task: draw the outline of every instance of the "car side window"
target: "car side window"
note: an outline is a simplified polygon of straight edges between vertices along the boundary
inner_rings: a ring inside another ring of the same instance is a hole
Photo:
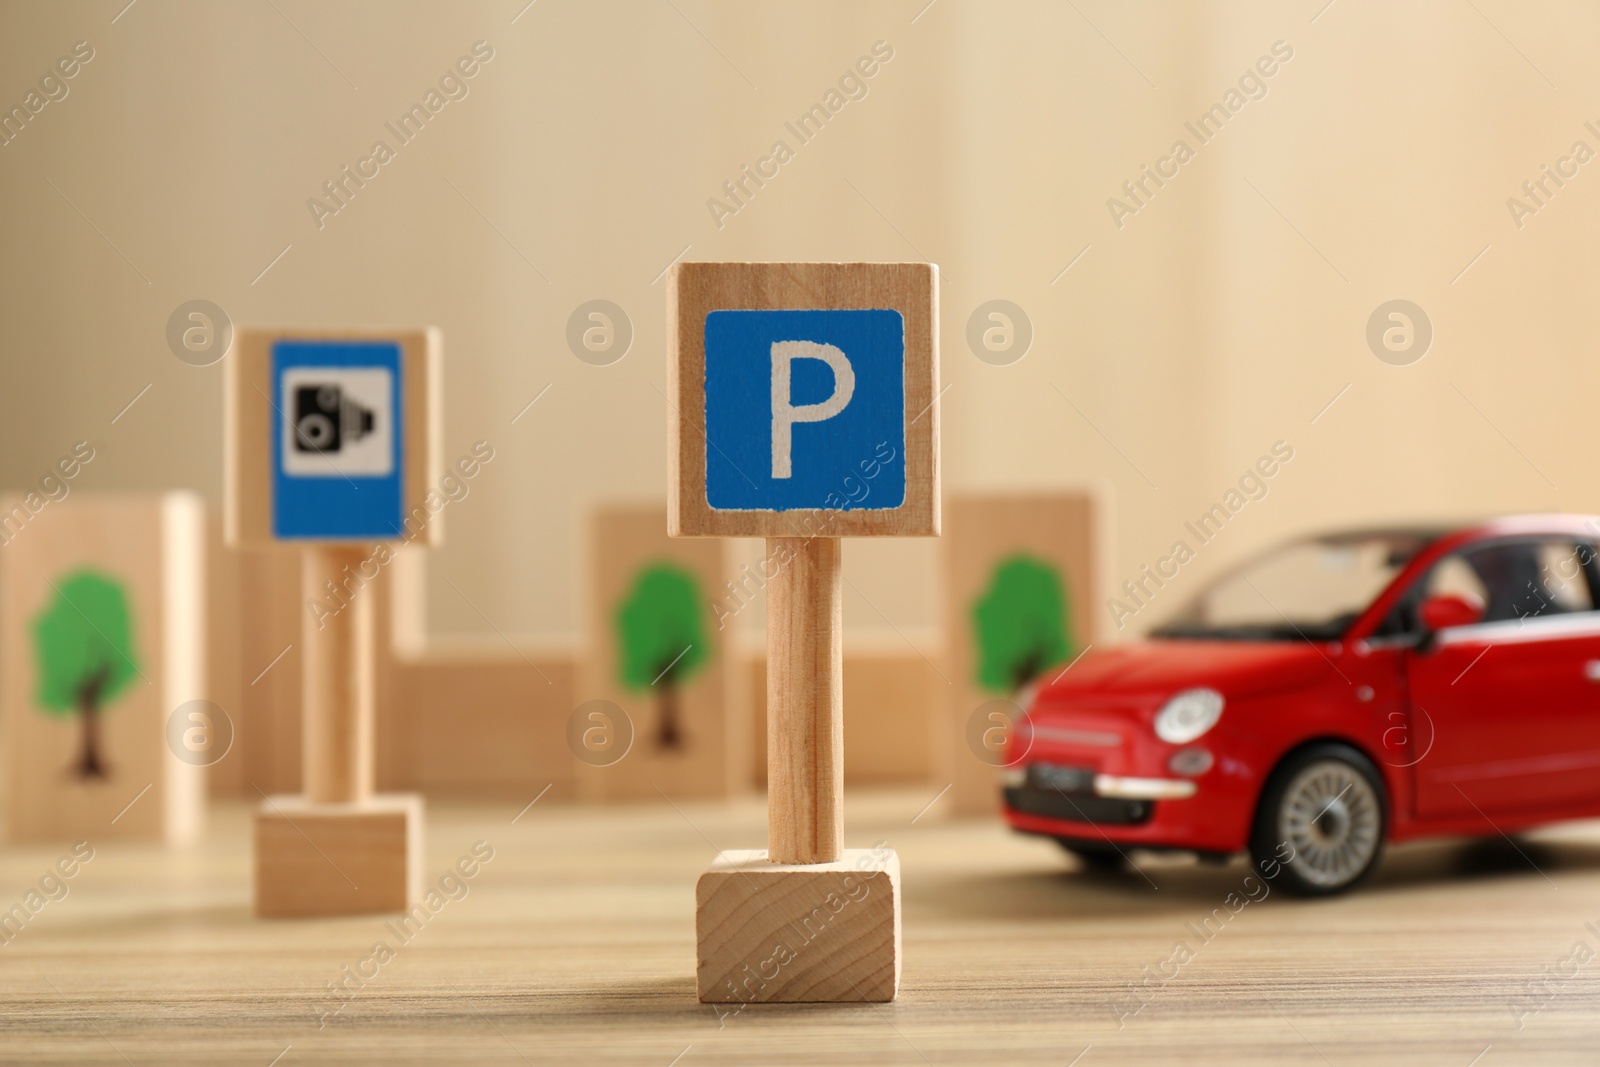
[[[1592,546],[1568,539],[1515,539],[1489,543],[1465,549],[1462,555],[1483,582],[1486,591],[1484,622],[1526,619],[1595,610],[1595,602],[1586,571],[1595,558]]]
[[[1597,607],[1594,579],[1596,556],[1594,545],[1586,542],[1545,541],[1538,546],[1539,577],[1533,583],[1540,600],[1550,606],[1542,614],[1568,613],[1594,611]]]
[[[1594,611],[1600,603],[1600,563],[1593,543],[1566,538],[1513,538],[1470,545],[1438,561],[1404,596],[1375,636],[1415,635],[1421,631],[1416,612],[1423,598],[1438,595],[1463,595],[1484,603],[1484,623]]]

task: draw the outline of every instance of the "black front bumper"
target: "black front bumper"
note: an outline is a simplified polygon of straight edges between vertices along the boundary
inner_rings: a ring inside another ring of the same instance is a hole
[[[1004,805],[1019,813],[1107,826],[1135,826],[1147,823],[1153,815],[1155,801],[1101,797],[1089,792],[1070,791],[1036,786],[1031,781],[1024,786],[1003,788]]]

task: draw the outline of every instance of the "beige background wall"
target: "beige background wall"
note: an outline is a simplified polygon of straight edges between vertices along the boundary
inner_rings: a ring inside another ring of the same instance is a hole
[[[24,489],[82,437],[99,451],[73,489],[185,487],[220,497],[221,367],[186,366],[166,348],[165,321],[179,302],[204,296],[246,323],[432,322],[445,332],[447,460],[486,438],[498,454],[449,516],[449,545],[432,557],[427,607],[433,631],[566,638],[578,630],[577,509],[587,498],[659,493],[665,477],[662,269],[675,258],[934,259],[942,268],[946,488],[1103,484],[1111,491],[1117,581],[1156,557],[1276,439],[1292,443],[1296,457],[1135,625],[1171,608],[1205,574],[1285,532],[1329,524],[1541,508],[1593,509],[1599,486],[1591,452],[1600,163],[1589,164],[1518,230],[1504,201],[1570,147],[1600,115],[1600,77],[1589,54],[1600,16],[1591,5],[1286,3],[1150,4],[936,1],[743,5],[692,0],[603,3],[247,3],[99,0],[84,4],[0,3],[0,103],[10,106],[79,39],[96,56],[0,155],[0,489]],[[846,550],[850,634],[936,650],[935,545],[853,542]],[[451,103],[320,231],[305,204],[480,39],[495,49],[463,100]],[[1119,230],[1105,202],[1176,138],[1278,39],[1295,49],[1267,88]],[[719,230],[705,202],[769,145],[879,39],[895,54],[821,134]],[[1368,314],[1395,296],[1421,303],[1437,329],[1432,351],[1413,367],[1381,364],[1363,341]],[[570,311],[597,296],[628,309],[636,335],[626,359],[603,369],[579,362],[563,339]],[[963,341],[971,310],[996,296],[1023,306],[1036,331],[1031,353],[1012,367],[980,363]]]

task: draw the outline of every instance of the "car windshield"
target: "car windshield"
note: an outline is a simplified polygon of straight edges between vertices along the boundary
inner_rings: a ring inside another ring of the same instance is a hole
[[[1289,543],[1230,572],[1213,582],[1173,620],[1155,632],[1153,636],[1171,638],[1269,641],[1333,640],[1339,638],[1420,549],[1433,538],[1419,533],[1382,532],[1325,536]]]

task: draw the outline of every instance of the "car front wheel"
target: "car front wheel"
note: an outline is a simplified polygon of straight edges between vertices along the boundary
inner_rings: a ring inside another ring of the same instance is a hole
[[[1349,889],[1371,874],[1381,854],[1386,831],[1387,805],[1382,779],[1370,760],[1348,745],[1321,742],[1296,753],[1277,769],[1264,790],[1251,841],[1251,854],[1257,870],[1294,894],[1306,896],[1333,895]]]

